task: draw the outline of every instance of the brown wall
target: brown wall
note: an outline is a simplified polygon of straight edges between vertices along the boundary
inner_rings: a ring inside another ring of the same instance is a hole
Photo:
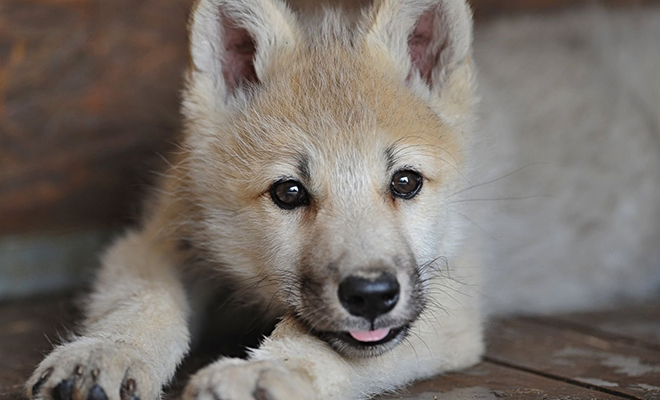
[[[122,224],[129,217],[151,169],[158,167],[156,151],[167,151],[177,130],[177,99],[185,57],[185,22],[191,0],[0,0],[0,234],[45,230]]]
[[[153,174],[163,163],[158,153],[167,153],[178,130],[178,96],[185,59],[185,22],[191,0],[0,0],[0,235],[5,234],[117,226],[129,222],[136,212],[139,198]],[[477,17],[519,10],[545,10],[580,2],[580,0],[473,0]],[[608,0],[617,5],[638,3],[630,0]]]

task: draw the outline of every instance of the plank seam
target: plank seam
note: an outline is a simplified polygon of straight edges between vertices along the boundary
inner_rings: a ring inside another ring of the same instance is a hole
[[[602,387],[575,380],[558,375],[542,371],[500,360],[489,356],[484,356],[484,361],[497,365],[529,373],[535,375],[554,380],[559,381],[573,385],[600,392],[632,400],[644,400],[644,398]]]
[[[660,351],[660,345],[655,344],[647,341],[630,336],[608,332],[600,329],[591,327],[574,322],[568,321],[555,317],[548,317],[544,319],[533,317],[521,317],[522,320],[539,325],[554,327],[560,327],[575,331],[576,332],[615,342],[621,344],[636,347],[643,347],[651,350]]]

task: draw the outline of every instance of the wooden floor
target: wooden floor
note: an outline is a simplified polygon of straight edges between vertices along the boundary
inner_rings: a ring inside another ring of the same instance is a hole
[[[554,317],[509,319],[493,322],[489,328],[487,355],[482,363],[466,371],[444,375],[415,385],[387,399],[440,399],[444,400],[473,399],[660,399],[660,300],[633,307],[626,307],[608,312],[562,315]],[[71,325],[75,314],[69,298],[57,297],[12,303],[0,304],[0,400],[23,400],[23,383],[41,358]],[[202,362],[194,359],[188,362],[182,375],[168,392],[168,398],[176,398],[186,378]]]

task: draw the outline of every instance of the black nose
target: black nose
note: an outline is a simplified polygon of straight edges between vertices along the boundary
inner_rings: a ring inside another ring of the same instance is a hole
[[[382,274],[374,279],[370,279],[357,276],[350,276],[344,279],[339,285],[338,294],[340,300],[345,309],[351,314],[355,316],[365,317],[373,321],[379,316],[391,311],[395,306],[399,297],[400,286],[396,278],[390,274]]]

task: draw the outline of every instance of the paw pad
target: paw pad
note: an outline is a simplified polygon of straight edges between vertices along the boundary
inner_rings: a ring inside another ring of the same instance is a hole
[[[273,400],[273,399],[269,392],[263,388],[261,387],[257,387],[257,388],[253,394],[253,397],[257,400]]]
[[[135,394],[137,386],[135,379],[128,379],[122,386],[120,390],[120,400],[141,400]]]

